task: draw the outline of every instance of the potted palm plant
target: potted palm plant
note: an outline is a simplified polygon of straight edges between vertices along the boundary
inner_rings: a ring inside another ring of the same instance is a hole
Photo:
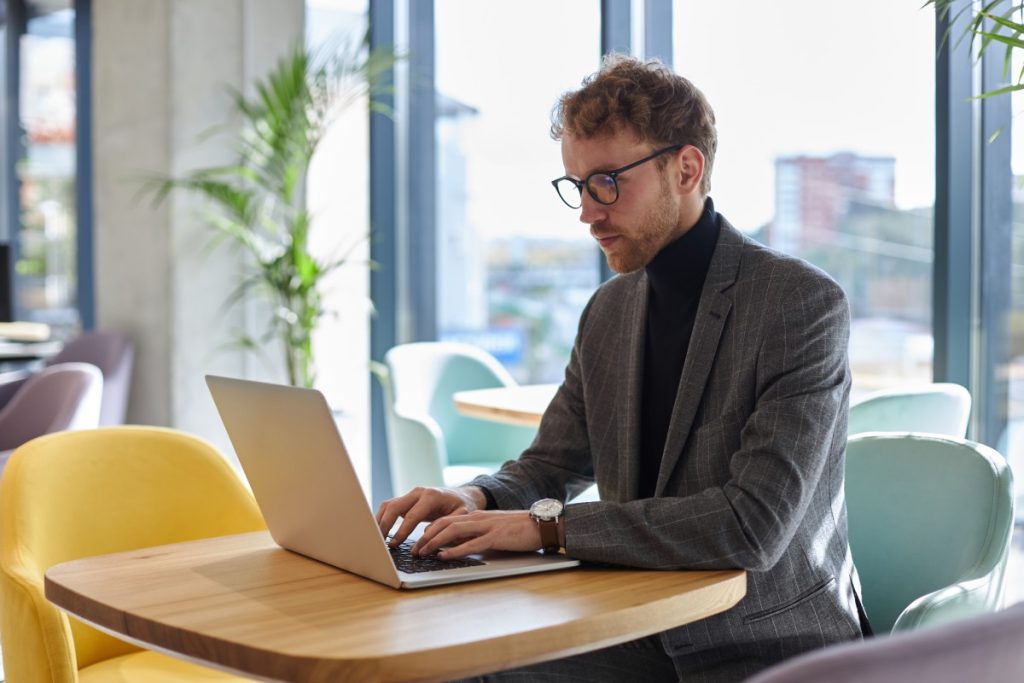
[[[317,375],[311,336],[326,312],[321,289],[323,278],[350,260],[345,254],[320,259],[309,251],[311,216],[306,207],[304,185],[312,157],[330,125],[342,110],[369,95],[370,108],[382,109],[375,97],[382,89],[380,76],[395,63],[392,52],[378,50],[369,53],[362,42],[337,49],[312,52],[296,47],[280,59],[268,75],[254,84],[252,96],[233,91],[234,111],[241,125],[225,126],[234,134],[238,160],[232,164],[195,170],[181,177],[153,179],[148,185],[158,203],[173,191],[191,192],[207,200],[205,220],[217,235],[247,252],[248,271],[227,301],[235,304],[249,291],[259,292],[269,300],[272,313],[261,339],[242,334],[238,340],[245,347],[258,347],[275,338],[283,344],[288,381],[295,386],[311,387]]]

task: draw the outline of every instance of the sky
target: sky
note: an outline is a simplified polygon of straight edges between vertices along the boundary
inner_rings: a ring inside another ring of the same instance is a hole
[[[896,204],[903,209],[932,204],[934,191],[934,16],[916,0],[798,0],[699,2],[674,2],[675,68],[704,91],[716,112],[720,142],[711,191],[717,208],[742,229],[753,230],[772,218],[774,210],[773,163],[776,156],[847,151],[896,157]],[[586,236],[586,229],[555,195],[549,180],[563,174],[558,145],[548,137],[551,109],[559,94],[596,69],[598,61],[599,3],[593,0],[525,0],[515,3],[494,3],[475,0],[438,0],[435,4],[437,40],[436,77],[439,90],[480,110],[478,118],[467,126],[464,145],[468,160],[472,218],[488,236]]]
[[[771,220],[774,213],[774,160],[779,155],[844,153],[891,156],[896,159],[896,205],[902,209],[931,205],[934,193],[934,14],[918,0],[734,0],[726,2],[675,0],[673,10],[674,67],[704,91],[716,112],[720,143],[711,184],[716,207],[741,229],[752,230]],[[483,235],[492,239],[513,236],[587,238],[586,226],[557,197],[549,181],[563,174],[559,144],[549,138],[551,110],[561,92],[579,87],[582,78],[597,69],[599,57],[599,2],[595,0],[519,0],[513,4],[477,0],[435,0],[437,90],[477,109],[480,114],[463,124],[461,144],[467,161],[468,217]],[[357,14],[365,10],[365,0],[312,0],[308,4]]]

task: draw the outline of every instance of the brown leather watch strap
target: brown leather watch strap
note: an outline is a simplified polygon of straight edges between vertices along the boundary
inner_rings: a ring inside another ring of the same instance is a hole
[[[558,519],[547,521],[537,520],[540,532],[543,551],[547,554],[558,553],[560,548],[558,529]]]

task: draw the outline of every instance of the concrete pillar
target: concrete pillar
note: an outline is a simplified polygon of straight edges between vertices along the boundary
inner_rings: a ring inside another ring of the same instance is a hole
[[[93,67],[96,302],[98,328],[126,330],[137,341],[138,353],[129,418],[130,422],[173,426],[206,436],[222,447],[226,440],[202,378],[206,372],[283,380],[283,361],[274,348],[257,357],[228,349],[238,330],[262,333],[266,321],[255,303],[226,308],[226,301],[238,283],[243,256],[225,246],[210,248],[213,230],[203,222],[202,203],[179,193],[155,208],[142,189],[146,177],[178,175],[198,167],[231,162],[236,158],[227,134],[200,141],[197,137],[228,121],[233,113],[228,87],[245,91],[290,47],[302,42],[304,7],[303,0],[93,0]]]

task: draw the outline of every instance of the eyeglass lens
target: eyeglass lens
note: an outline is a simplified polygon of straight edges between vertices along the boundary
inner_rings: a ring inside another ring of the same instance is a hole
[[[596,173],[587,178],[585,182],[588,191],[593,198],[600,203],[608,205],[614,203],[618,197],[617,181],[612,176],[602,173]],[[580,208],[582,204],[581,193],[583,184],[568,178],[561,178],[556,184],[556,188],[563,201],[572,208]]]

